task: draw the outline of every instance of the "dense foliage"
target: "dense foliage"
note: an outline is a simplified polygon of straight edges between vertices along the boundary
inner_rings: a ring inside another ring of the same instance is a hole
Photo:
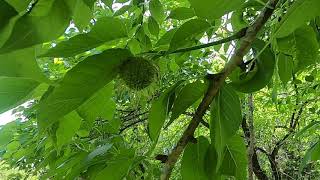
[[[6,167],[21,169],[24,175],[46,179],[169,179],[188,179],[192,180],[215,179],[318,179],[320,175],[320,143],[319,139],[320,91],[319,53],[320,35],[320,0],[112,0],[0,0],[0,113],[13,109],[21,118],[0,127],[0,156]],[[19,106],[27,101],[29,106]]]

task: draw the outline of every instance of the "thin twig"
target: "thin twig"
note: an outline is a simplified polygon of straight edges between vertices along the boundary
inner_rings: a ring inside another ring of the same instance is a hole
[[[178,53],[187,52],[191,51],[205,48],[210,47],[216,45],[222,44],[228,42],[242,38],[245,35],[247,28],[246,26],[245,28],[243,28],[235,34],[223,39],[215,41],[205,44],[203,44],[191,47],[179,49],[171,52],[167,52],[166,54],[173,54]]]
[[[149,118],[144,118],[142,119],[141,119],[130,124],[124,127],[119,130],[119,134],[120,134],[127,129],[139,123],[143,122]]]

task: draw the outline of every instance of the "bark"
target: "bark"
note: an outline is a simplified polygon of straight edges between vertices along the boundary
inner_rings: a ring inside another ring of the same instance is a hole
[[[260,180],[268,180],[268,178],[265,172],[261,167],[258,159],[256,147],[254,153],[253,151],[252,160],[252,165],[253,171],[256,177]],[[243,118],[242,124],[242,128],[244,132],[245,136],[247,140],[250,138],[250,132],[248,126],[246,122],[246,118]]]
[[[252,94],[249,94],[248,99],[248,111],[247,116],[249,127],[248,125],[250,134],[249,133],[249,138],[248,159],[248,170],[249,180],[253,180],[253,160],[252,162],[254,152],[255,150],[255,137],[254,128],[253,111],[254,111],[253,96]]]

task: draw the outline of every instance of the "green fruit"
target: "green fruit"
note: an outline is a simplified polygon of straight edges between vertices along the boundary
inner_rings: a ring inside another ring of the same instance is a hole
[[[120,70],[120,77],[130,89],[137,90],[141,90],[147,87],[154,81],[157,74],[157,70],[154,64],[146,59],[145,59],[141,57],[131,57],[121,65]]]

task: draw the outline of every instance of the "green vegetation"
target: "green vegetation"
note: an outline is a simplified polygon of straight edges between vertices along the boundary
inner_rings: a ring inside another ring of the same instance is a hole
[[[0,5],[0,114],[13,108],[20,118],[0,127],[0,179],[94,179],[98,180],[175,179],[197,180],[226,179],[252,180],[283,179],[320,179],[320,142],[319,138],[320,94],[320,19],[320,0],[97,0],[1,0]],[[29,102],[28,106],[20,106],[25,102]]]

